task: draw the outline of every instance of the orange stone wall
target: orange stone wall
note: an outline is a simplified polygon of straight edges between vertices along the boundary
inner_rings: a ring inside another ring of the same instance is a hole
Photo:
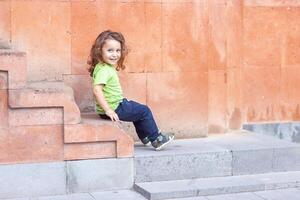
[[[229,129],[239,129],[242,123],[255,122],[300,120],[300,12],[300,1],[294,0],[126,0],[42,0],[1,0],[0,5],[0,39],[11,43],[14,48],[27,52],[27,75],[30,81],[51,80],[63,80],[73,87],[77,104],[82,111],[90,111],[93,106],[90,77],[87,72],[86,62],[91,44],[100,32],[107,29],[120,31],[125,35],[130,51],[126,61],[127,70],[120,73],[122,84],[126,97],[149,105],[153,112],[161,129],[174,132],[180,137],[191,137],[223,132]]]

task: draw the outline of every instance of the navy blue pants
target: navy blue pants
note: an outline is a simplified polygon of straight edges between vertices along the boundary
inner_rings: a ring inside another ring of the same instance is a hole
[[[141,139],[147,137],[151,140],[149,141],[154,141],[158,136],[159,132],[158,128],[152,114],[151,110],[145,105],[138,103],[134,101],[128,101],[128,100],[124,98],[115,111],[121,121],[133,122],[134,125],[138,136]],[[99,115],[103,118],[107,118],[109,116],[104,115]]]

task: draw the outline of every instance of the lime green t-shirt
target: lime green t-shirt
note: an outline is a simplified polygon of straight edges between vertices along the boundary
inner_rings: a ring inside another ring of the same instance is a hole
[[[103,84],[103,93],[106,100],[108,104],[111,109],[115,110],[124,97],[123,98],[123,94],[119,80],[119,78],[116,70],[114,66],[104,63],[98,63],[95,67],[93,73],[93,85],[96,85]],[[96,99],[95,101],[96,105],[96,112],[99,114],[105,114],[105,112],[98,103]]]

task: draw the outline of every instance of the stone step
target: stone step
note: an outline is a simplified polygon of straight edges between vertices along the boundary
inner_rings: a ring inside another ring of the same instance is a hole
[[[5,78],[7,81],[9,83],[2,86],[0,84],[0,88],[2,88],[6,87],[5,90],[9,85],[9,89],[17,89],[24,88],[26,85],[27,75],[27,71],[26,66],[27,68],[26,59],[26,55],[24,52],[20,52],[9,49],[6,49],[0,48],[0,83],[3,82],[4,77],[4,73],[2,72],[6,72]]]
[[[253,133],[246,131],[238,131],[222,135],[212,135],[205,138],[176,140],[170,144],[166,148],[161,151],[154,151],[152,147],[147,147],[137,144],[135,147],[135,155],[134,159],[135,165],[135,182],[141,182],[162,181],[188,179],[237,175],[256,174],[272,172],[287,171],[291,170],[294,171],[300,170],[300,144],[285,141],[269,136]]]
[[[62,82],[49,82],[43,81],[41,82],[27,82],[26,88],[20,89],[9,89],[9,99],[8,103],[11,108],[16,108],[20,109],[27,108],[63,108],[64,113],[63,114],[63,124],[77,124],[81,122],[80,115],[80,111],[78,107],[75,102],[72,88],[66,85]],[[38,123],[39,119],[32,119],[36,121],[31,122],[34,123]]]
[[[65,125],[64,130],[64,156],[65,160],[83,159],[104,158],[109,158],[116,157],[120,158],[133,157],[133,139],[123,131],[121,127],[114,122],[108,120],[104,120],[95,114],[86,113],[81,115],[81,123],[72,125]]]
[[[176,198],[190,197],[203,196],[234,193],[243,192],[249,192],[269,190],[300,187],[300,171],[294,171],[292,172],[283,172],[249,175],[234,176],[222,177],[204,178],[198,179],[178,180],[172,181],[150,182],[146,183],[135,183],[134,188],[145,197],[150,200],[158,200]]]

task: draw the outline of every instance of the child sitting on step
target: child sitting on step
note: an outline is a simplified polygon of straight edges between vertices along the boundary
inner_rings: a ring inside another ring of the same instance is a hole
[[[159,150],[174,139],[174,135],[162,134],[159,130],[153,117],[150,109],[145,105],[143,105],[134,101],[129,101],[123,97],[123,93],[121,87],[118,76],[117,71],[126,67],[123,64],[127,51],[124,38],[121,33],[108,30],[99,34],[91,48],[88,63],[90,65],[89,70],[90,74],[93,79],[93,92],[95,99],[97,113],[101,118],[110,119],[113,121],[124,121],[133,122],[138,136],[141,141],[145,145],[151,142],[152,146],[157,150]]]

